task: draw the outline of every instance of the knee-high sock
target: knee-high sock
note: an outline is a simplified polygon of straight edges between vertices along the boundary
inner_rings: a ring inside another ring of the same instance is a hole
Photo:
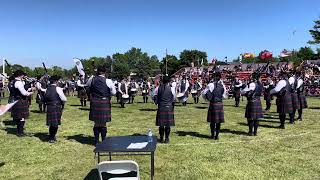
[[[166,126],[165,129],[165,139],[169,140],[170,130],[171,130],[170,126]]]
[[[216,131],[215,129],[216,133],[216,137],[218,137],[220,132],[221,124],[222,123],[216,123]]]
[[[93,127],[94,137],[95,143],[96,145],[99,141],[99,136],[100,132],[99,127]]]
[[[214,133],[216,128],[216,123],[212,123],[211,121],[210,125],[211,135],[212,139],[214,137]]]
[[[280,123],[280,127],[284,127],[285,125],[285,121],[286,115],[285,114],[283,115],[279,114]]]
[[[164,128],[165,130],[164,126],[159,126],[159,131],[160,139],[162,142],[164,135]]]
[[[43,108],[42,110],[43,105],[41,104],[39,104],[39,108],[40,112],[43,112]]]
[[[106,137],[107,133],[107,127],[101,127],[101,137],[102,141],[104,141]]]
[[[254,135],[257,135],[258,125],[259,127],[259,121],[257,120],[252,121],[254,122],[253,126],[254,124],[254,133],[253,131]]]
[[[86,102],[87,102],[85,98],[84,100],[84,106],[86,106]]]
[[[302,115],[303,109],[301,108],[302,109],[298,109],[298,115],[299,113],[298,119],[302,120],[300,119],[302,119]]]
[[[254,123],[253,120],[248,120],[249,132],[250,135],[253,131],[253,127]]]
[[[58,127],[53,126],[49,126],[49,139],[51,140],[55,140],[55,137],[57,133]]]
[[[294,110],[292,114],[291,112],[289,115],[290,121],[290,123],[294,123],[295,111],[297,110]]]
[[[266,110],[270,110],[271,104],[271,103],[272,102],[266,101]]]
[[[21,120],[19,119],[15,119],[15,120],[17,127],[17,133],[19,136],[22,132],[21,131]]]
[[[84,104],[84,103],[83,99],[80,100],[81,106],[85,105]]]

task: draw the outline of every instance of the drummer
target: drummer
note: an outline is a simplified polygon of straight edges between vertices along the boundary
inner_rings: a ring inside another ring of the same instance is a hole
[[[200,76],[199,79],[197,79],[193,82],[191,92],[192,96],[194,99],[194,103],[197,104],[199,103],[199,98],[201,91],[202,88]]]
[[[143,103],[147,103],[148,102],[148,98],[149,92],[151,88],[150,82],[146,80],[148,79],[146,78],[144,78],[144,80],[141,84],[142,93],[143,99]]]
[[[125,79],[124,79],[120,82],[122,83],[118,83],[118,90],[121,95],[120,101],[121,107],[121,108],[125,108],[125,102],[126,104],[129,99],[128,88],[127,80]]]
[[[182,78],[180,81],[179,86],[179,90],[178,88],[179,94],[178,93],[177,97],[184,107],[185,105],[186,107],[188,97],[188,93],[189,83],[187,78],[184,74]]]
[[[132,103],[133,103],[134,99],[134,98],[136,95],[138,87],[138,84],[134,81],[136,80],[132,79],[129,85],[129,104]]]

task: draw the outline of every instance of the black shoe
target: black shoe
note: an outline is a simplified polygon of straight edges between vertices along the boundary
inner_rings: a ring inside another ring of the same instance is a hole
[[[219,138],[220,137],[216,136],[215,135],[214,140],[219,140]]]
[[[248,136],[253,136],[253,133],[252,132],[248,132]]]
[[[170,142],[168,137],[167,139],[165,139],[164,143],[168,144]]]
[[[56,141],[52,139],[48,141],[50,142],[48,143],[55,143]]]
[[[212,135],[208,138],[211,139],[215,139],[215,137],[216,136]]]
[[[280,129],[285,129],[285,126],[284,125],[280,125],[279,128]]]
[[[295,124],[295,122],[294,121],[290,121],[289,124]]]
[[[257,136],[257,133],[255,132],[252,134],[255,136]]]
[[[163,138],[162,138],[158,139],[159,144],[160,143],[163,143],[163,141],[164,143]]]

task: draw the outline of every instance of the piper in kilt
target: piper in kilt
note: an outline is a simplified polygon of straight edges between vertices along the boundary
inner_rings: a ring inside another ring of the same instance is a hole
[[[307,108],[308,107],[306,98],[304,90],[304,74],[303,76],[302,72],[297,72],[298,81],[297,82],[297,93],[300,107],[298,109],[298,120],[302,121],[302,115],[303,109]]]
[[[279,128],[284,129],[285,129],[285,124],[286,114],[290,114],[293,112],[292,103],[292,97],[290,91],[291,89],[289,83],[287,79],[287,74],[286,72],[282,72],[279,74],[279,78],[281,79],[277,84],[275,88],[270,91],[270,94],[277,94],[277,101],[276,99],[277,107],[277,111],[279,114],[280,124]]]
[[[293,111],[290,115],[289,113],[290,120],[289,124],[294,124],[295,118],[295,114],[296,110],[300,108],[300,104],[297,93],[297,79],[295,75],[294,76],[294,72],[293,75],[289,78],[290,90],[292,101],[292,105]]]
[[[40,104],[39,105],[39,111],[42,112],[46,112],[46,106],[44,100],[44,95],[46,91],[47,85],[46,81],[45,81],[44,77],[39,76],[37,77],[36,86],[37,92],[36,103]]]
[[[216,72],[215,74],[214,72],[214,81],[209,83],[203,93],[206,98],[210,103],[207,115],[207,120],[210,124],[211,135],[211,139],[213,139],[218,140],[221,126],[221,123],[224,123],[224,115],[223,102],[223,98],[227,98],[227,91],[223,82],[221,79],[221,74],[220,72]]]
[[[271,107],[271,103],[273,99],[273,98],[270,93],[271,89],[275,88],[274,87],[274,84],[269,74],[267,78],[267,79],[264,85],[264,99],[266,102],[266,107],[265,111],[267,112],[269,111]]]
[[[160,86],[156,89],[155,88],[155,92],[157,95],[157,102],[158,108],[156,118],[156,126],[160,126],[159,127],[160,142],[163,143],[163,139],[165,134],[165,143],[169,143],[169,137],[171,129],[171,126],[175,126],[174,115],[174,111],[173,104],[175,97],[175,90],[170,84],[170,79],[167,75],[162,78],[162,82]]]
[[[106,138],[107,130],[107,128],[106,123],[111,121],[111,106],[110,99],[111,101],[111,96],[116,94],[116,89],[111,79],[107,79],[105,76],[106,72],[106,68],[100,65],[97,69],[97,75],[89,79],[86,85],[90,87],[90,91],[92,96],[90,103],[90,109],[89,120],[94,121],[94,125],[93,129],[95,144],[99,143],[99,137],[101,133],[101,137],[102,141]]]
[[[46,123],[46,124],[49,128],[49,142],[51,143],[55,143],[56,141],[56,136],[58,129],[59,125],[61,125],[61,119],[63,107],[63,105],[67,100],[62,88],[57,85],[59,80],[61,77],[55,75],[50,77],[50,84],[47,88],[44,96],[45,102],[47,106]]]
[[[88,97],[87,94],[85,83],[84,77],[81,74],[77,82],[77,84],[78,98],[80,98],[80,102],[82,107],[85,106],[86,106],[86,102]]]
[[[25,121],[29,116],[29,103],[27,97],[31,96],[32,95],[32,91],[30,92],[26,91],[23,84],[22,79],[25,73],[20,70],[16,70],[13,76],[15,77],[15,78],[12,83],[13,87],[10,91],[10,96],[12,97],[12,101],[18,101],[12,108],[11,113],[12,119],[16,122],[17,126],[17,136],[21,137],[22,136],[24,135],[24,129]]]
[[[259,123],[259,119],[263,118],[263,114],[261,102],[260,98],[262,94],[263,87],[262,84],[259,79],[260,79],[260,74],[258,73],[253,73],[251,77],[251,83],[249,84],[247,88],[243,89],[241,93],[247,97],[247,103],[246,107],[245,118],[247,118],[249,130],[248,135],[251,136],[256,136],[257,134]]]
[[[235,79],[233,83],[233,95],[235,99],[235,107],[239,107],[240,100],[241,94],[242,81],[237,77],[235,77]]]

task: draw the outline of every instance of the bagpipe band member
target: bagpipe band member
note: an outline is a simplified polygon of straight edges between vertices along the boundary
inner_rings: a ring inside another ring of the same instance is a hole
[[[184,107],[185,105],[186,107],[188,97],[188,93],[189,83],[186,77],[184,75],[183,77],[179,84],[179,95],[178,93],[177,97]]]
[[[211,135],[211,139],[213,139],[218,140],[221,126],[221,123],[224,123],[224,115],[223,102],[223,98],[227,98],[227,91],[225,86],[222,80],[221,79],[221,73],[219,72],[215,72],[214,74],[213,81],[208,84],[206,88],[203,92],[203,95],[207,101],[210,101],[210,103],[207,115],[207,120],[210,124]]]
[[[28,91],[32,91],[33,89],[33,84],[31,80],[29,79],[28,78],[26,73],[25,72],[22,78],[22,81],[24,85],[25,90]],[[33,96],[31,95],[27,97],[27,100],[30,107],[31,105],[31,103]]]
[[[90,91],[92,95],[92,97],[90,103],[90,109],[89,120],[94,121],[93,134],[94,132],[95,142],[96,145],[99,141],[99,136],[101,133],[101,137],[102,141],[106,138],[107,130],[107,122],[111,122],[111,106],[110,99],[111,101],[111,96],[116,94],[116,89],[111,79],[106,78],[106,68],[103,66],[99,66],[97,69],[97,75],[93,77],[91,77],[88,81],[86,85],[90,87]]]
[[[77,80],[78,94],[78,98],[80,98],[80,102],[82,107],[85,106],[86,106],[86,102],[88,97],[87,94],[85,83],[85,80],[83,76],[81,75],[80,74],[78,81]]]
[[[5,87],[3,79],[1,77],[0,82],[0,98],[3,97],[4,99],[5,95]]]
[[[124,108],[126,103],[129,101],[128,86],[126,79],[124,79],[120,82],[122,83],[119,83],[118,88],[119,93],[120,91],[121,96],[120,100],[121,108]]]
[[[291,77],[290,77],[288,81],[289,81],[291,97],[292,99],[292,105],[293,111],[290,115],[289,113],[290,119],[290,124],[294,124],[295,118],[295,114],[296,110],[300,108],[300,102],[298,98],[297,89],[297,79],[295,75],[294,76],[294,72]]]
[[[275,88],[274,87],[274,84],[270,76],[268,76],[264,86],[264,99],[266,102],[266,107],[265,111],[267,112],[269,111],[271,107],[271,103],[273,99],[270,93],[271,89]]]
[[[149,92],[151,87],[150,82],[148,82],[146,78],[145,78],[141,85],[143,100],[144,103],[147,103],[148,102],[148,98]]]
[[[46,124],[49,128],[49,142],[51,143],[55,143],[56,141],[56,136],[58,129],[59,125],[61,125],[61,118],[63,109],[63,105],[67,100],[62,88],[58,86],[58,82],[61,77],[56,75],[50,77],[50,84],[47,88],[44,96],[45,102],[47,106],[46,123]]]
[[[245,118],[247,118],[249,130],[248,135],[250,136],[254,135],[255,137],[257,134],[259,123],[259,119],[263,118],[263,113],[262,106],[260,98],[262,94],[263,86],[259,79],[260,79],[260,74],[258,73],[252,73],[251,77],[251,81],[249,84],[247,88],[246,88],[241,91],[242,95],[246,96],[247,98],[247,103],[246,107]]]
[[[46,91],[47,85],[47,84],[44,79],[40,76],[37,77],[36,86],[37,91],[36,104],[37,102],[39,104],[39,108],[40,112],[46,112],[46,106],[44,100],[44,95]]]
[[[291,114],[293,113],[292,102],[291,89],[288,81],[288,77],[286,72],[280,72],[279,76],[280,80],[275,87],[275,88],[270,91],[270,94],[277,94],[277,98],[276,102],[277,106],[277,113],[279,113],[280,124],[279,128],[284,129],[285,129],[285,124],[286,114]]]
[[[199,97],[201,92],[202,86],[200,81],[199,80],[198,78],[197,81],[196,79],[192,85],[191,93],[194,99],[194,103],[197,104],[199,103]]]
[[[234,90],[233,90],[235,101],[235,107],[239,107],[240,100],[241,94],[241,88],[243,85],[241,80],[237,77],[235,77],[235,80],[233,86]]]
[[[298,111],[298,120],[302,121],[302,117],[303,109],[308,108],[307,102],[305,94],[304,83],[304,74],[303,76],[302,72],[297,72],[297,78],[298,76],[297,85],[297,91],[300,108],[299,106]]]
[[[115,94],[116,98],[117,103],[119,103],[121,95],[121,94],[118,89],[119,83],[116,79],[114,82],[113,80],[114,85],[116,89],[116,96]]]
[[[158,108],[156,118],[156,126],[159,126],[159,130],[160,140],[159,140],[161,143],[166,142],[164,143],[169,143],[169,139],[171,128],[171,126],[175,126],[174,115],[174,111],[173,104],[175,97],[175,90],[170,84],[170,77],[166,76],[164,76],[163,75],[162,82],[155,92],[157,95],[157,102]],[[165,136],[165,141],[163,141],[164,139],[164,134]]]
[[[136,80],[131,80],[130,84],[129,85],[129,104],[132,103],[133,103],[134,99],[135,95],[136,96],[138,88],[138,84],[134,81]]]
[[[29,104],[27,98],[28,97],[32,95],[32,91],[30,92],[26,91],[24,87],[24,83],[22,81],[22,77],[23,79],[25,73],[21,70],[17,70],[14,74],[15,79],[13,80],[12,85],[13,85],[12,90],[10,90],[11,95],[13,99],[11,100],[15,101],[19,101],[12,107],[11,113],[12,119],[16,122],[17,126],[17,136],[21,137],[22,136],[24,135],[24,129],[25,121],[29,116]]]

